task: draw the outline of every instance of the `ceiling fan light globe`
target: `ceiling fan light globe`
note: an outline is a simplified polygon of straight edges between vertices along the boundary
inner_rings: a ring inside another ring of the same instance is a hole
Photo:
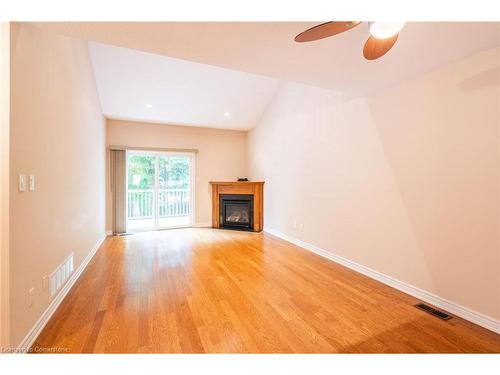
[[[398,34],[400,30],[405,26],[405,22],[370,22],[369,25],[370,33],[374,38],[381,39],[386,39]]]

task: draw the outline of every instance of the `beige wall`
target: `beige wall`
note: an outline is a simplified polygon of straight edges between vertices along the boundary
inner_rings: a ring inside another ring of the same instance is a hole
[[[499,97],[499,49],[483,52],[438,70],[367,97],[344,102],[329,91],[296,84],[284,84],[257,128],[249,133],[248,159],[250,179],[265,179],[265,222],[267,227],[312,244],[496,319],[500,318],[499,303],[499,161],[498,157]]]
[[[11,133],[10,166],[11,170],[10,227],[10,281],[11,345],[18,345],[48,306],[48,292],[42,288],[42,277],[54,271],[59,264],[73,252],[75,269],[104,235],[105,223],[105,124],[101,111],[86,42],[45,33],[27,24],[13,24],[11,31]],[[34,174],[36,178],[36,192],[19,193],[17,189],[17,177],[19,173]],[[34,305],[28,308],[28,289],[35,287]]]
[[[107,145],[116,146],[191,149],[197,149],[196,162],[195,220],[196,224],[211,224],[211,192],[209,181],[214,180],[234,180],[238,177],[246,176],[246,132],[240,131],[203,128],[132,122],[113,120],[107,120],[107,128],[106,139]],[[107,209],[106,230],[112,230],[112,204],[109,181],[109,173],[107,173],[106,203]],[[108,151],[107,164],[109,172],[109,153]]]
[[[10,108],[10,23],[0,23],[0,133],[0,347],[9,347],[9,142]]]

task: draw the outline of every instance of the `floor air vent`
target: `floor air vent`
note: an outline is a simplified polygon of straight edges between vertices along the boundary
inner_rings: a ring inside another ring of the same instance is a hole
[[[49,299],[52,300],[63,287],[68,280],[72,274],[74,270],[73,261],[73,254],[71,254],[65,261],[64,260],[50,276],[49,274]]]
[[[453,317],[447,314],[442,311],[435,309],[432,307],[423,303],[420,303],[415,305],[415,307],[424,311],[428,312],[428,313],[446,321],[452,318]]]

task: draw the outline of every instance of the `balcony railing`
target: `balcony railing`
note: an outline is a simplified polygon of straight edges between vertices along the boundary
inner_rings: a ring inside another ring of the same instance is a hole
[[[190,199],[189,189],[159,189],[158,194],[158,213],[160,218],[189,215]],[[128,190],[128,199],[127,203],[128,211],[128,219],[145,219],[154,217],[154,203],[155,191],[151,189]]]

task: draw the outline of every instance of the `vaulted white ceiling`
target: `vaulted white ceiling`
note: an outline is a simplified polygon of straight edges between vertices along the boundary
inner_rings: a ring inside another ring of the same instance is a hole
[[[333,37],[309,43],[296,43],[292,40],[296,34],[319,22],[195,22],[95,23],[38,23],[43,27],[65,34],[120,46],[142,50],[197,62],[269,76],[284,80],[295,81],[356,95],[363,94],[444,65],[460,58],[500,44],[500,22],[409,22],[403,29],[395,46],[387,55],[376,61],[366,61],[362,55],[362,48],[369,35],[368,25],[364,23],[349,31]]]
[[[404,27],[394,48],[386,55],[376,61],[366,61],[362,55],[362,48],[369,35],[367,23],[337,36],[309,43],[296,43],[292,40],[296,34],[319,22],[158,22],[118,23],[102,22],[66,23],[36,23],[39,27],[66,35],[171,57],[164,57],[91,44],[92,55],[104,110],[108,116],[147,119],[154,121],[173,121],[181,123],[244,129],[253,126],[271,97],[277,81],[226,70],[179,61],[174,58],[270,77],[280,80],[294,81],[334,90],[347,96],[365,95],[423,73],[436,69],[466,56],[500,45],[500,23],[474,22],[410,22]],[[154,100],[152,111],[146,112],[140,107]],[[229,118],[218,118],[226,111],[232,112]]]
[[[277,88],[278,81],[272,78],[181,60],[135,50],[90,42],[89,48],[102,107],[104,115],[109,118],[198,126],[246,130],[255,126]]]

